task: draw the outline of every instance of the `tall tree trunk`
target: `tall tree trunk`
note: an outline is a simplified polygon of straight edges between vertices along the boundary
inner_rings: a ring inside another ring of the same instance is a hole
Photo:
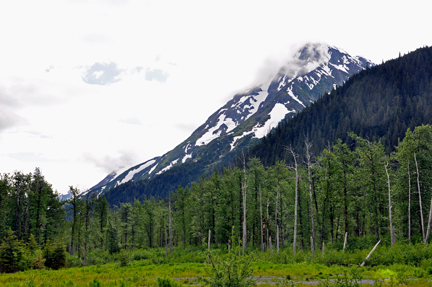
[[[261,186],[259,191],[260,197],[260,218],[261,234],[261,251],[264,252],[264,227],[262,211],[262,197]]]
[[[385,167],[387,177],[388,185],[388,195],[389,207],[388,205],[389,211],[389,217],[390,229],[391,241],[391,245],[392,247],[395,242],[395,236],[392,223],[392,213],[391,208],[392,210],[391,198],[390,179],[388,171],[388,161]],[[432,205],[431,206],[432,208]]]
[[[420,185],[420,181],[418,165],[416,157],[416,155],[414,152],[414,157],[416,166],[417,180],[417,184],[419,200],[420,210],[421,227],[423,242],[425,242],[424,224],[422,206],[421,194]]]
[[[171,202],[171,198],[169,195],[169,242],[171,255],[173,252],[173,242],[172,225],[172,219]]]
[[[269,243],[271,240],[269,238],[269,228],[270,230],[269,225],[269,199],[267,199],[267,211],[266,226],[266,230],[267,236],[266,240],[267,248],[269,248]]]
[[[165,240],[166,254],[165,255],[167,259],[168,251],[168,245],[167,234],[166,227],[164,228],[165,234]]]
[[[409,160],[408,162],[408,243],[411,244],[411,179],[409,167]]]
[[[23,234],[27,234],[28,226],[29,204],[30,198],[27,194],[27,197],[25,209],[24,221],[23,230]]]
[[[426,237],[424,243],[426,243],[428,241],[430,234],[432,212],[432,197],[431,200],[429,215],[428,219],[427,230]]]
[[[276,225],[276,248],[278,254],[279,252],[279,225]]]
[[[246,170],[246,166],[244,152],[243,155],[243,164],[244,170],[243,168],[244,175],[243,192],[242,196],[243,194],[243,255],[244,255],[246,247],[247,247],[247,225],[246,216],[247,212],[246,207],[246,194],[247,188],[246,181],[247,183]]]
[[[295,184],[295,202],[294,221],[293,248],[293,252],[295,256],[296,253],[297,231],[297,222],[298,202],[298,185],[299,179],[297,161],[297,156],[294,152],[290,146],[289,150],[293,156],[295,165],[295,171],[296,175]]]
[[[86,262],[87,248],[88,226],[89,216],[88,212],[86,209],[85,224],[84,242],[83,257],[83,266],[85,266]],[[88,201],[88,198],[87,199]],[[88,209],[88,206],[87,207]]]
[[[308,140],[305,141],[306,153],[307,162],[308,174],[309,191],[310,197],[310,206],[311,226],[311,240],[312,258],[314,258],[315,254],[315,248],[314,243],[315,239],[314,232],[314,226],[313,205],[312,185],[311,168],[311,156],[310,149],[312,145]]]
[[[276,206],[275,211],[275,217],[276,233],[276,237],[275,241],[277,253],[279,253],[279,231],[278,214],[278,210],[279,192],[279,186],[277,186]]]
[[[17,188],[17,204],[16,215],[15,226],[15,230],[16,230],[18,234],[17,233],[17,238],[18,240],[22,239],[20,237],[20,203],[21,195],[20,197],[21,189],[21,182],[19,182]]]

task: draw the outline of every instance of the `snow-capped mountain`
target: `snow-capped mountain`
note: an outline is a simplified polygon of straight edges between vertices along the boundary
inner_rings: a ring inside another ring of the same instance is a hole
[[[283,120],[291,117],[324,94],[341,85],[351,76],[374,63],[364,58],[350,55],[341,49],[321,43],[313,43],[304,46],[278,71],[274,77],[240,94],[236,94],[232,99],[208,118],[206,122],[195,130],[189,138],[167,153],[130,168],[112,173],[99,183],[89,190],[100,194],[112,188],[132,180],[150,179],[176,166],[189,161],[200,162],[204,167],[227,159],[241,149],[264,137]]]

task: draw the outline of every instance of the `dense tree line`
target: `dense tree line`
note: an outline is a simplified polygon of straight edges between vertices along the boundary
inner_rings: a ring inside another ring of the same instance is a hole
[[[0,247],[0,272],[13,272],[33,268],[42,268],[46,266],[55,269],[65,266],[66,261],[65,248],[61,238],[65,235],[66,219],[66,212],[58,194],[45,179],[40,170],[36,168],[34,173],[25,174],[18,171],[11,174],[0,174],[0,238],[2,239]]]
[[[185,188],[179,187],[164,199],[151,197],[133,202],[110,206],[104,196],[98,197],[91,193],[84,195],[76,188],[70,187],[71,199],[62,203],[37,168],[34,174],[25,175],[18,173],[1,175],[1,210],[3,218],[1,229],[3,241],[0,250],[0,268],[12,247],[22,251],[25,245],[28,254],[33,250],[38,250],[26,266],[37,266],[56,263],[49,255],[62,254],[60,246],[85,266],[88,252],[97,250],[113,254],[123,249],[132,251],[139,248],[165,247],[168,253],[174,247],[200,246],[205,241],[212,245],[226,246],[232,236],[244,245],[244,249],[271,250],[275,252],[282,248],[304,249],[309,250],[320,249],[323,243],[342,247],[344,239],[348,233],[348,249],[368,248],[379,240],[389,245],[399,242],[412,243],[429,242],[432,213],[432,128],[429,124],[407,130],[405,138],[395,147],[394,153],[386,154],[383,144],[377,141],[369,141],[353,133],[349,134],[353,146],[339,139],[316,157],[311,150],[313,142],[305,141],[305,154],[287,146],[287,156],[291,157],[294,164],[288,166],[283,160],[266,168],[258,158],[244,160],[242,168],[225,169],[220,173],[216,168],[210,177],[204,177]]]

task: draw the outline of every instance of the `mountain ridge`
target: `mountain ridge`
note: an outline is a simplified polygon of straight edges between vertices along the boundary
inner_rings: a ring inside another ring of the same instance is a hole
[[[341,49],[321,43],[310,43],[305,45],[284,65],[270,78],[263,83],[257,84],[244,92],[235,94],[227,103],[215,112],[185,140],[170,151],[159,157],[154,158],[130,168],[108,176],[96,185],[87,191],[101,194],[131,180],[136,181],[144,179],[151,179],[168,171],[173,167],[189,162],[199,162],[203,169],[203,173],[210,171],[212,167],[223,162],[227,162],[234,157],[238,150],[256,143],[266,135],[282,121],[293,116],[318,99],[325,93],[344,83],[349,77],[374,64],[370,61],[362,57],[353,57]]]

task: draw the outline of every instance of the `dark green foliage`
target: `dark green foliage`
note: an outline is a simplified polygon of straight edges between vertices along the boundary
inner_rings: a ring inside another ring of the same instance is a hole
[[[108,246],[108,250],[110,254],[117,253],[121,250],[120,249],[118,242],[118,235],[117,228],[114,226],[110,224],[109,223],[108,230],[108,243],[107,241]]]
[[[127,251],[125,249],[121,249],[120,253],[119,254],[119,263],[120,267],[124,267],[128,266],[131,261],[131,254]]]
[[[16,236],[9,230],[8,234],[3,240],[0,246],[0,271],[7,273],[15,272],[25,270],[27,267],[26,257],[25,253],[25,249],[22,243],[18,241]]]
[[[66,267],[67,259],[67,253],[64,245],[63,240],[56,240],[52,241],[52,243],[49,239],[43,250],[43,256],[45,260],[45,266],[52,269],[56,270],[61,268]]]

